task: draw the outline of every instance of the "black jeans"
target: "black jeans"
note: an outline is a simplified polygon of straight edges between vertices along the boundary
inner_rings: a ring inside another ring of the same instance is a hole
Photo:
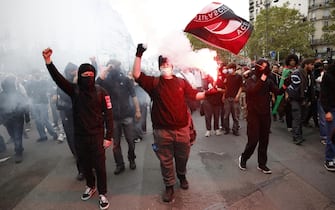
[[[104,139],[103,134],[95,136],[74,136],[79,141],[75,141],[78,154],[78,159],[80,164],[83,168],[83,173],[85,177],[86,181],[86,185],[91,188],[96,187],[95,180],[97,178],[97,187],[99,194],[107,194],[107,185],[106,168],[105,161],[106,159],[105,154],[105,150],[103,147],[103,141]],[[94,174],[93,169],[95,169],[96,177]]]
[[[270,113],[262,115],[258,115],[257,113],[249,112],[248,110],[247,123],[247,133],[248,141],[245,148],[244,152],[242,154],[242,159],[246,161],[250,158],[254,151],[258,143],[258,162],[259,166],[265,166],[267,162],[267,151],[269,140],[269,133],[270,129],[271,117]]]

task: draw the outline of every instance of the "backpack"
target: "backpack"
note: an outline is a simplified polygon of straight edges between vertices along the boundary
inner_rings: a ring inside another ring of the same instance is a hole
[[[64,91],[59,88],[57,88],[57,93],[56,106],[58,110],[68,110],[72,108],[72,104],[70,96],[67,95]]]
[[[197,136],[197,133],[194,126],[193,120],[191,115],[191,111],[189,108],[188,113],[188,124],[190,131],[190,142],[191,146],[194,144]],[[158,77],[154,77],[153,84],[154,88],[156,88],[158,86],[160,78]],[[183,81],[183,80],[178,78],[178,79],[180,82],[181,85]]]

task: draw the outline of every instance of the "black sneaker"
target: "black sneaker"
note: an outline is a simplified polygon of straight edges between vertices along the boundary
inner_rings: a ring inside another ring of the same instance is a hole
[[[46,137],[41,138],[37,139],[37,142],[42,142],[47,141],[48,138]]]
[[[17,164],[22,162],[23,161],[23,157],[22,154],[15,154],[15,163],[17,163]]]
[[[242,170],[246,170],[246,161],[243,160],[242,156],[239,156],[239,168]]]
[[[78,173],[78,176],[77,174],[76,178],[78,181],[83,181],[85,179],[83,173]]]
[[[335,171],[335,165],[334,161],[327,161],[327,159],[324,163],[325,168],[329,171]]]
[[[117,166],[114,172],[115,175],[117,175],[121,173],[125,170],[125,167],[123,166]]]
[[[85,201],[91,198],[95,192],[96,190],[96,188],[95,187],[91,188],[90,187],[86,187],[85,191],[82,195],[81,198],[84,202]]]
[[[105,195],[100,194],[99,197],[99,206],[101,210],[103,210],[108,209],[109,205],[109,201],[108,200],[105,196]]]
[[[174,190],[173,186],[167,186],[165,192],[163,194],[162,198],[164,202],[169,202],[173,201],[174,197]]]
[[[238,131],[233,131],[233,135],[237,136],[241,136],[240,135]]]
[[[189,185],[185,175],[177,175],[180,182],[180,187],[185,190],[187,190],[189,187]]]
[[[256,168],[265,174],[270,174],[273,172],[266,166],[259,166]]]
[[[130,169],[134,170],[135,168],[136,170],[136,164],[134,160],[130,160],[130,164],[129,165]]]
[[[303,138],[294,138],[293,140],[294,144],[298,145],[302,145],[300,144],[306,140]]]

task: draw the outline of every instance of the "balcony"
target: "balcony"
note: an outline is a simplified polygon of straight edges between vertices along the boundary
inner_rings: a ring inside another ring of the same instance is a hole
[[[313,39],[312,41],[311,39],[311,44],[312,46],[319,45],[325,45],[329,44],[329,43],[322,39]]]

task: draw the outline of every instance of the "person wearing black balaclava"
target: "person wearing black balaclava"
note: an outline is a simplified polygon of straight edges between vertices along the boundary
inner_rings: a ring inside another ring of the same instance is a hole
[[[1,86],[3,90],[0,94],[0,124],[3,124],[6,128],[10,136],[14,143],[15,157],[15,163],[21,163],[23,159],[23,151],[24,149],[22,143],[22,139],[24,127],[24,122],[28,123],[30,121],[29,110],[29,106],[27,98],[17,90],[16,85],[16,77],[12,75],[8,76],[2,81]]]
[[[272,173],[270,169],[266,166],[267,160],[267,148],[268,148],[271,119],[270,107],[271,97],[270,92],[271,92],[277,95],[284,93],[287,86],[290,80],[286,80],[282,88],[278,89],[276,86],[268,76],[271,72],[270,67],[268,61],[264,59],[259,59],[256,63],[254,74],[246,80],[245,87],[246,92],[247,110],[247,134],[248,140],[244,151],[239,158],[239,168],[242,170],[247,170],[246,163],[253,153],[258,143],[258,169],[264,173],[268,174]]]
[[[81,199],[85,201],[92,197],[96,190],[96,186],[95,179],[97,179],[97,186],[99,194],[99,203],[100,209],[106,209],[110,206],[107,197],[106,199],[107,187],[107,182],[105,160],[105,149],[109,147],[112,143],[113,127],[113,121],[112,106],[110,98],[106,90],[95,84],[96,69],[90,64],[86,63],[80,65],[77,75],[78,76],[78,80],[77,84],[70,82],[60,74],[51,60],[52,50],[48,47],[42,53],[48,70],[52,78],[59,88],[60,88],[71,97],[74,123],[75,146],[80,165],[83,166],[83,170],[87,185],[84,193],[82,194]]]

